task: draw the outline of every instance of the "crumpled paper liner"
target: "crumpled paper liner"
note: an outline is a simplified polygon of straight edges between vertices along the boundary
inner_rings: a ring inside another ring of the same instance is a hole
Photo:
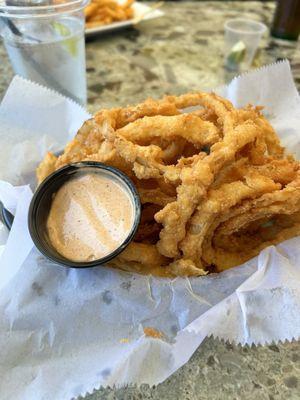
[[[228,341],[243,344],[261,344],[296,339],[300,337],[300,253],[300,237],[295,238],[264,250],[260,255],[241,266],[219,274],[196,278],[163,279],[127,273],[107,268],[72,270],[54,264],[44,258],[33,246],[26,224],[28,206],[32,195],[30,187],[23,184],[33,183],[33,171],[49,144],[59,150],[89,115],[79,107],[52,91],[15,77],[0,108],[0,146],[5,145],[4,161],[0,161],[0,177],[14,184],[0,182],[0,200],[17,216],[0,259],[0,342],[2,353],[0,364],[0,387],[1,399],[43,400],[70,399],[88,393],[99,387],[137,383],[159,384],[187,361],[205,338],[211,335]],[[298,152],[300,141],[300,104],[287,61],[245,75],[236,79],[228,86],[216,90],[239,106],[250,103],[267,105],[266,113],[288,147]],[[162,340],[144,336],[144,327],[155,328],[163,334]],[[19,161],[7,169],[6,163],[15,159]],[[29,93],[24,103],[24,92]]]

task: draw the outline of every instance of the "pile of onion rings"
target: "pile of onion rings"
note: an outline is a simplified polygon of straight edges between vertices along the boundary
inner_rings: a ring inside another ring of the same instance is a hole
[[[177,96],[168,96],[160,100],[149,99],[135,106],[102,110],[84,124],[75,137],[67,146],[63,154],[58,158],[49,152],[38,168],[37,175],[40,183],[50,173],[68,163],[88,160],[99,161],[118,168],[128,175],[134,182],[140,194],[142,205],[142,220],[134,240],[125,251],[112,261],[110,265],[126,270],[162,276],[194,276],[203,275],[211,271],[220,271],[241,264],[256,255],[265,247],[300,234],[300,175],[299,162],[285,152],[273,128],[261,113],[261,108],[249,106],[238,110],[227,100],[213,94],[199,92]]]

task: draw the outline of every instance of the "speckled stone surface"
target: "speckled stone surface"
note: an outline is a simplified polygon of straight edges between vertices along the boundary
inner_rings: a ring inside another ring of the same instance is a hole
[[[93,112],[102,107],[107,107],[124,105],[142,100],[148,96],[158,97],[166,93],[180,93],[195,89],[210,89],[227,82],[232,78],[233,74],[226,71],[223,67],[223,25],[227,19],[238,16],[254,18],[269,25],[272,17],[274,6],[272,2],[264,3],[248,1],[234,2],[221,1],[217,2],[177,2],[166,2],[164,6],[165,17],[142,23],[135,29],[130,29],[104,35],[89,39],[87,46],[88,109]],[[300,52],[295,43],[271,40],[266,37],[261,44],[262,49],[259,58],[255,61],[257,66],[273,62],[278,59],[286,57],[290,59],[296,81],[300,87]],[[0,97],[13,76],[6,57],[4,48],[0,45]]]
[[[229,81],[233,76],[223,69],[223,25],[226,19],[242,15],[262,21],[269,26],[274,8],[273,2],[264,3],[248,1],[234,2],[169,2],[163,6],[166,17],[140,24],[137,28],[97,37],[87,43],[88,108],[92,112],[99,108],[124,105],[142,100],[148,96],[158,97],[166,93],[180,93],[193,89],[209,89]],[[300,399],[300,343],[296,342],[253,348],[233,346],[208,337],[196,352],[190,361],[166,381],[154,388],[144,385],[140,388],[132,387],[117,389],[102,389],[86,397],[85,400],[113,399],[130,400],[146,399],[151,400],[241,399],[292,400]],[[284,58],[290,60],[296,84],[300,89],[300,52],[297,44],[272,40],[266,37],[262,42],[260,54],[256,62],[257,67]],[[13,75],[3,47],[0,43],[0,98],[2,97]]]
[[[232,73],[228,73],[223,67],[223,26],[225,21],[230,18],[241,15],[257,19],[269,24],[273,13],[274,7],[273,3],[246,2],[172,2],[167,2],[163,8],[167,16],[163,18],[143,23],[138,28],[108,35],[88,42],[87,47],[87,61],[89,96],[89,106],[92,112],[100,106],[107,107],[126,104],[142,100],[148,96],[158,97],[166,93],[178,94],[194,89],[210,89],[227,82],[233,77]],[[261,43],[262,50],[256,62],[257,66],[272,62],[285,57],[290,58],[296,79],[300,85],[300,52],[294,49],[298,46],[294,43],[274,41],[266,38]]]
[[[137,400],[141,399],[154,400],[277,400],[298,400],[300,396],[300,343],[296,343],[281,345],[273,345],[265,347],[239,347],[217,341],[210,338],[205,340],[193,356],[190,361],[163,383],[151,388],[146,384],[138,388],[132,387],[117,389],[103,388],[83,400]]]

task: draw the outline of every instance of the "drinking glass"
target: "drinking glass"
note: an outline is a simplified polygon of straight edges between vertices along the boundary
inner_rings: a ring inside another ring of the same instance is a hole
[[[227,68],[232,69],[246,70],[250,67],[260,42],[262,36],[268,28],[263,23],[248,19],[240,18],[228,20],[225,24],[225,64]]]
[[[83,8],[88,4],[88,0],[75,0],[71,1],[57,0],[48,1],[8,0],[4,3],[0,1],[0,34],[3,39],[9,58],[15,73],[23,77],[39,83],[53,89],[83,105],[86,105],[86,82],[85,59],[84,20]]]

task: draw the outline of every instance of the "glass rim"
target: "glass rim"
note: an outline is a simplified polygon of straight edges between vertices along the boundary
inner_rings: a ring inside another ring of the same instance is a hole
[[[254,35],[262,34],[266,32],[267,28],[267,26],[263,23],[262,22],[251,19],[243,18],[234,18],[227,20],[224,25],[225,30],[241,34]],[[254,25],[259,28],[259,29],[255,31],[247,29],[239,28],[235,28],[231,26],[231,24],[236,22],[240,22],[246,24],[250,24]]]
[[[76,0],[66,1],[62,3],[56,4],[24,6],[26,5],[19,6],[15,5],[9,5],[5,4],[3,0],[0,0],[0,17],[5,18],[16,18],[39,17],[49,17],[53,15],[64,13],[70,13],[78,11],[82,9],[87,6],[90,0]]]

